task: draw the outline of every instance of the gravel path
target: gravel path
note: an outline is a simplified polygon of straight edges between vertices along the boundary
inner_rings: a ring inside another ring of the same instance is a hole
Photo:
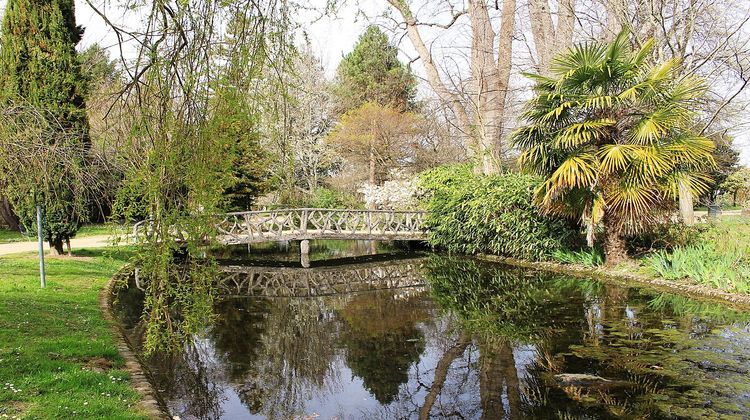
[[[73,250],[83,248],[95,248],[111,246],[110,235],[98,235],[94,236],[75,238],[71,239],[71,247]],[[35,241],[30,241],[28,242],[17,242],[4,244],[0,244],[0,255],[5,255],[17,253],[34,252],[38,250],[38,243]],[[49,253],[49,246],[45,241],[44,248],[47,254]]]

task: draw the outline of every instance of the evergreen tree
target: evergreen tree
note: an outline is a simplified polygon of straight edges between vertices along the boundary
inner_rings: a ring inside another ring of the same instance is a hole
[[[47,127],[58,132],[45,134],[42,147],[66,154],[65,158],[56,155],[37,169],[45,174],[36,177],[16,178],[13,183],[9,182],[7,193],[24,226],[31,229],[35,223],[35,206],[40,203],[45,209],[45,235],[54,251],[61,252],[63,244],[74,235],[85,212],[85,200],[80,196],[81,186],[70,185],[77,177],[71,172],[85,170],[84,156],[89,143],[84,95],[85,81],[81,75],[80,64],[75,49],[83,33],[82,28],[76,25],[73,0],[9,0],[5,11],[0,42],[0,105],[5,108],[22,105],[48,121]],[[22,168],[11,168],[6,158],[6,171]],[[37,141],[42,137],[37,133],[34,137]]]
[[[416,80],[409,68],[398,60],[396,47],[390,44],[386,35],[376,26],[369,26],[359,39],[352,52],[344,56],[337,70],[336,82],[333,87],[333,93],[336,100],[336,111],[341,114],[359,107],[368,102],[373,102],[383,106],[395,108],[402,111],[415,108]]]

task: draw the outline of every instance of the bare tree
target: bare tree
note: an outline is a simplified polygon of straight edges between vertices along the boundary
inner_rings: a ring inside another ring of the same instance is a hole
[[[406,0],[387,0],[400,16],[399,25],[405,30],[424,67],[428,83],[440,99],[448,105],[456,117],[458,128],[467,141],[469,154],[478,162],[477,170],[486,173],[494,173],[500,169],[500,163],[505,151],[501,139],[507,118],[505,114],[513,53],[513,37],[515,30],[516,0],[503,0],[499,18],[501,26],[496,30],[493,26],[491,16],[487,2],[483,0],[469,0],[466,9],[459,9],[448,3],[451,17],[448,23],[433,23],[420,20]],[[468,83],[458,82],[441,72],[438,66],[438,58],[426,41],[422,33],[425,28],[448,30],[458,22],[464,20],[464,16],[468,17],[471,30],[469,61],[470,75]]]

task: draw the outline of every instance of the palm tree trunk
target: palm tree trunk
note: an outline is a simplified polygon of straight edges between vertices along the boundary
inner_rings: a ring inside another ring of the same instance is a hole
[[[625,238],[623,237],[622,230],[615,226],[606,214],[603,220],[604,228],[604,245],[605,261],[608,266],[614,266],[624,261],[628,260],[627,250]]]

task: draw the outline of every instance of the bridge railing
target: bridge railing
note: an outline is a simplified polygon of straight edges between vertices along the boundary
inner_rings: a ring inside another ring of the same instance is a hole
[[[286,236],[311,234],[326,235],[377,235],[384,236],[400,234],[420,234],[424,232],[425,212],[421,211],[359,210],[310,208],[301,208],[227,213],[216,225],[219,235],[255,239],[271,239],[275,237],[281,239]]]

